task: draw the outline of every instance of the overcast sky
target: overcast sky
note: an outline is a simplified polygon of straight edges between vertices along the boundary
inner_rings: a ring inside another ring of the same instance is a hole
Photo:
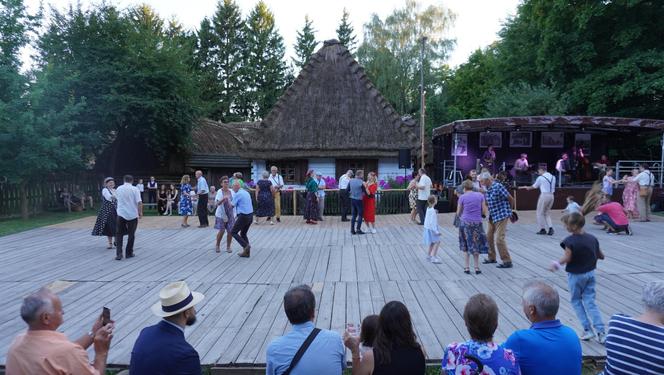
[[[404,6],[405,0],[265,0],[275,16],[277,26],[286,43],[288,56],[293,56],[293,45],[296,39],[296,32],[303,27],[305,14],[311,18],[317,31],[316,36],[319,41],[335,38],[338,24],[344,7],[349,11],[351,20],[359,41],[362,37],[363,24],[370,19],[371,14],[376,13],[383,19],[395,9]],[[497,33],[506,19],[515,14],[519,0],[444,0],[440,1],[420,0],[421,5],[441,4],[451,9],[457,16],[455,24],[447,37],[456,39],[457,43],[448,61],[448,65],[455,66],[466,61],[468,57],[475,49],[489,45],[498,38]],[[164,18],[176,17],[186,28],[197,29],[203,17],[212,16],[218,0],[107,0],[107,3],[115,4],[122,8],[137,4],[146,3],[153,7]],[[246,16],[259,0],[236,0]],[[67,0],[43,0],[45,4],[51,4],[60,9],[65,9],[73,1]],[[41,0],[25,0],[29,7],[35,10]],[[83,6],[101,1],[79,0]]]

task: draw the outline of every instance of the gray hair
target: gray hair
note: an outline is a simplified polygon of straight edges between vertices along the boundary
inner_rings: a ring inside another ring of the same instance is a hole
[[[349,169],[346,173],[346,175],[350,176],[351,177],[355,176],[354,175],[354,172],[353,171]]]
[[[263,171],[261,175],[263,179],[268,179],[270,174],[268,171]]]
[[[28,324],[32,324],[38,319],[39,315],[45,312],[50,313],[54,313],[54,308],[52,300],[52,294],[47,288],[43,288],[38,291],[24,298],[20,311],[22,319]]]
[[[664,281],[654,281],[646,284],[643,288],[642,296],[642,300],[646,308],[660,314],[664,314]]]
[[[535,280],[529,282],[524,285],[524,289],[522,297],[527,306],[535,306],[538,318],[542,318],[555,317],[559,309],[559,295],[555,288],[540,280]]]
[[[479,179],[480,181],[485,180],[489,180],[493,178],[489,172],[484,172],[479,175]]]

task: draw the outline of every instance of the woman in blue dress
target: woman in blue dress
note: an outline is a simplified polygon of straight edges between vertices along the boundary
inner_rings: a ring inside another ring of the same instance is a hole
[[[256,187],[256,193],[257,208],[255,214],[255,224],[259,224],[259,218],[265,217],[270,222],[270,226],[275,224],[271,219],[275,214],[275,209],[273,193],[273,187],[271,182],[269,179],[269,172],[263,170],[262,175],[262,179],[257,182]]]
[[[476,294],[470,298],[464,309],[463,317],[471,339],[463,343],[452,343],[446,348],[442,362],[443,374],[448,375],[468,374],[495,375],[521,375],[517,359],[512,351],[502,347],[493,342],[493,337],[498,324],[498,308],[495,302],[490,296],[483,294]]]
[[[189,227],[188,221],[188,217],[192,215],[193,213],[191,195],[191,186],[190,182],[191,180],[189,175],[183,175],[181,180],[180,191],[179,214],[183,217],[183,221],[181,225],[184,228]]]

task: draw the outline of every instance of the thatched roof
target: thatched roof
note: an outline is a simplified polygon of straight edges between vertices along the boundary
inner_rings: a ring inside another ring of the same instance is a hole
[[[443,125],[433,130],[433,137],[459,132],[463,133],[487,130],[491,131],[530,130],[552,130],[573,132],[582,131],[664,131],[664,120],[614,117],[576,116],[525,116],[523,117],[514,117],[492,118],[461,120]]]
[[[335,40],[326,42],[309,60],[292,85],[288,88],[261,123],[244,123],[224,124],[203,120],[203,125],[194,131],[194,147],[191,151],[210,153],[215,152],[255,158],[353,157],[397,157],[397,149],[406,148],[417,150],[418,142],[417,132],[412,121],[403,120],[369,80],[364,70],[345,47]]]

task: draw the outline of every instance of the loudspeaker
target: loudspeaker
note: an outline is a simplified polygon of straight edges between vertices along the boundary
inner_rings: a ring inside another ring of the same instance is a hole
[[[399,161],[398,161],[400,170],[401,169],[407,169],[411,168],[411,150],[409,149],[399,149]]]

